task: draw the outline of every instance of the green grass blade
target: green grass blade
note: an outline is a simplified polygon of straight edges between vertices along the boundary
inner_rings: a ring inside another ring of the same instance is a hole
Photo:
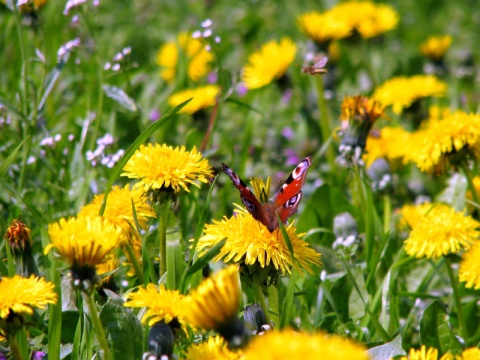
[[[10,154],[0,166],[0,180],[4,176],[10,166],[15,158],[19,150],[28,139],[29,137],[28,135]]]

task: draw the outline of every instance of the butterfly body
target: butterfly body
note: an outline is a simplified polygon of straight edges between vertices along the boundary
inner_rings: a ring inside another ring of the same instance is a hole
[[[240,196],[243,203],[252,216],[266,226],[269,231],[272,232],[279,227],[277,218],[277,214],[282,222],[285,223],[293,215],[297,212],[298,206],[302,196],[302,188],[305,182],[308,169],[311,165],[311,161],[308,156],[296,167],[273,197],[272,199],[265,203],[261,203],[254,194],[234,171],[225,164],[222,163],[224,172],[229,176],[235,186],[240,192]]]

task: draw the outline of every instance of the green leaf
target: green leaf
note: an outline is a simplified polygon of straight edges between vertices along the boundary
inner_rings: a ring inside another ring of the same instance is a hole
[[[124,307],[122,298],[105,288],[105,291],[109,299],[103,307],[101,312],[100,319],[102,323],[107,330],[109,335],[109,339],[114,358],[119,359],[137,359],[141,358],[143,343],[143,329],[141,323],[129,308]]]
[[[138,108],[134,100],[127,95],[123,90],[117,87],[113,86],[103,85],[103,89],[107,97],[111,98],[115,101],[121,106],[126,109],[133,112],[137,112]]]
[[[168,289],[176,289],[181,275],[179,274],[183,274],[182,264],[183,266],[185,262],[183,257],[183,253],[181,237],[181,232],[179,227],[167,227],[166,242],[166,255],[167,265],[166,263],[167,275],[166,280]]]
[[[349,298],[349,315],[351,319],[355,321],[361,319],[365,314],[366,309],[363,299],[368,299],[369,297],[367,290],[366,291],[364,276],[362,269],[360,267],[356,267],[352,269],[352,274],[355,282],[360,292],[356,291],[351,291]]]
[[[462,349],[462,346],[454,334],[448,320],[448,315],[444,305],[436,299],[425,310],[420,320],[420,333],[421,343],[427,347],[433,347],[438,349],[441,354],[445,353],[449,351],[453,353],[461,353]]]
[[[293,266],[292,271],[290,276],[282,308],[282,312],[280,322],[280,329],[281,329],[290,324],[291,320],[293,316],[294,305],[293,303],[295,290],[295,286],[296,272]]]
[[[396,356],[402,356],[406,354],[402,347],[402,340],[400,335],[389,342],[382,345],[371,348],[367,351],[370,357],[370,360],[380,360],[391,359]]]
[[[187,279],[198,271],[201,271],[214,257],[218,255],[221,249],[224,245],[226,243],[227,239],[225,238],[216,244],[211,248],[195,262],[192,265],[187,271],[185,274],[185,278]]]
[[[29,137],[28,135],[10,154],[0,166],[0,180],[4,176],[10,166],[15,158],[19,150],[25,142]]]

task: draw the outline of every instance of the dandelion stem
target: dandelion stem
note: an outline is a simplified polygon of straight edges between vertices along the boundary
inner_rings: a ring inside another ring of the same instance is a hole
[[[254,281],[254,285],[253,286],[255,299],[259,304],[263,310],[264,311],[267,324],[270,324],[270,317],[264,294],[263,293],[262,284],[258,281]]]
[[[325,144],[328,140],[331,135],[331,129],[327,106],[326,105],[324,93],[324,87],[323,78],[320,76],[316,77],[317,97],[318,106],[320,113],[320,125],[322,136],[322,140]],[[330,170],[333,175],[335,166],[335,154],[332,141],[330,143],[326,151],[326,155]]]
[[[390,229],[391,213],[391,199],[389,195],[387,194],[383,196],[384,204],[384,233],[388,233],[389,229]]]
[[[132,247],[129,242],[126,242],[125,247],[127,251],[128,257],[134,269],[138,279],[140,285],[144,283],[144,276],[143,271],[135,254]]]
[[[459,292],[459,287],[457,279],[453,271],[452,265],[449,257],[445,255],[445,263],[453,292],[454,301],[457,311],[458,322],[460,335],[465,339],[467,339],[466,326],[461,299]]]
[[[166,235],[168,223],[169,214],[169,210],[171,205],[171,201],[167,201],[161,205],[159,211],[160,211],[159,218],[158,234],[159,246],[159,254],[160,262],[159,279],[166,273],[167,266],[166,253]]]
[[[104,330],[99,317],[97,308],[93,298],[93,292],[88,293],[84,291],[83,295],[88,307],[90,319],[92,323],[98,342],[103,353],[102,360],[111,360],[112,358],[111,353]]]

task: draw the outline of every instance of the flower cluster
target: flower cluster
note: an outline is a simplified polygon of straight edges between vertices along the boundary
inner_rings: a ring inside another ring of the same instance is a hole
[[[298,18],[298,22],[301,30],[313,40],[321,44],[328,43],[329,41],[344,38],[356,33],[360,34],[361,37],[366,38],[374,37],[391,30],[395,28],[398,22],[398,16],[394,9],[390,6],[385,4],[378,4],[368,1],[349,1],[337,5],[323,13],[311,12],[303,15]]]

